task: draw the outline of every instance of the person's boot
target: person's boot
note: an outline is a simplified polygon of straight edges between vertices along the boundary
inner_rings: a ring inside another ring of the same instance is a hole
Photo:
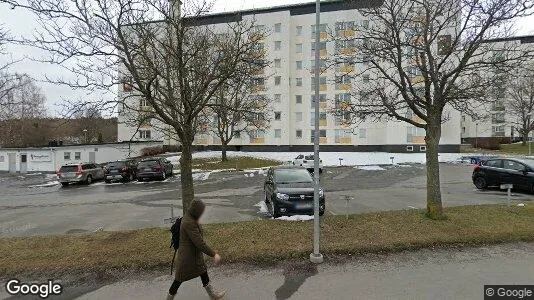
[[[176,295],[172,295],[168,294],[166,300],[173,300],[175,296]]]
[[[217,300],[221,299],[225,296],[226,292],[227,291],[218,292],[214,291],[212,286],[210,285],[212,284],[209,284],[205,286],[204,287],[212,300]]]

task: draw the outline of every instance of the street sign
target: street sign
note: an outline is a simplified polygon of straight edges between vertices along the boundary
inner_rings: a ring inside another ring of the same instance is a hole
[[[504,190],[513,189],[513,184],[501,184],[500,187],[501,190]]]

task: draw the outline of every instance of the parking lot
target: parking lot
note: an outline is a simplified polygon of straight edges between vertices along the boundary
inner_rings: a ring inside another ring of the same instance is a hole
[[[32,175],[14,175],[2,174],[0,180],[0,236],[16,236],[50,234],[66,234],[168,226],[163,219],[171,217],[171,206],[175,215],[181,214],[179,175],[162,182],[105,184],[101,181],[89,186],[79,185],[62,188],[55,183],[53,175],[40,174]],[[424,165],[413,164],[362,168],[346,167],[326,168],[321,177],[327,201],[327,214],[338,215],[378,211],[421,208],[425,208],[426,190],[425,185],[426,177]],[[195,173],[196,195],[208,203],[204,222],[226,222],[270,218],[262,210],[264,170],[250,170],[243,172],[207,172]],[[478,191],[471,182],[472,166],[455,164],[441,164],[443,199],[445,206],[480,204],[506,203],[506,193],[498,190]],[[533,195],[513,192],[513,203],[526,202],[534,199]]]

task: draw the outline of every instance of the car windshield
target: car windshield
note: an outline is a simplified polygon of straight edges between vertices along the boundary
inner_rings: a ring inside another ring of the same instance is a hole
[[[534,169],[534,159],[524,159],[520,162],[522,162],[527,165],[530,169]]]
[[[312,178],[310,174],[307,170],[303,169],[280,169],[275,171],[275,179],[276,183],[307,183],[312,182]]]
[[[150,160],[152,161],[143,161],[139,163],[139,167],[152,167],[158,164],[159,163],[155,160]]]
[[[64,166],[60,168],[60,172],[77,172],[78,170],[78,166]]]
[[[121,168],[125,166],[125,162],[112,162],[114,163],[109,163],[107,166],[108,170],[110,168]]]
[[[314,156],[312,155],[307,155],[309,156],[305,156],[305,160],[314,160]]]

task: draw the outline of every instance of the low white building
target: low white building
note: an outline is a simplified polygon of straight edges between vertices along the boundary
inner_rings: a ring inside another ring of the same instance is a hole
[[[141,155],[141,149],[149,147],[162,146],[163,143],[158,141],[152,141],[150,142],[130,142],[106,144],[84,145],[74,145],[54,147],[32,148],[0,148],[0,171],[6,171],[14,173],[18,172],[22,173],[31,172],[55,172],[63,165],[68,164],[85,162],[96,163],[102,163],[124,159]]]

